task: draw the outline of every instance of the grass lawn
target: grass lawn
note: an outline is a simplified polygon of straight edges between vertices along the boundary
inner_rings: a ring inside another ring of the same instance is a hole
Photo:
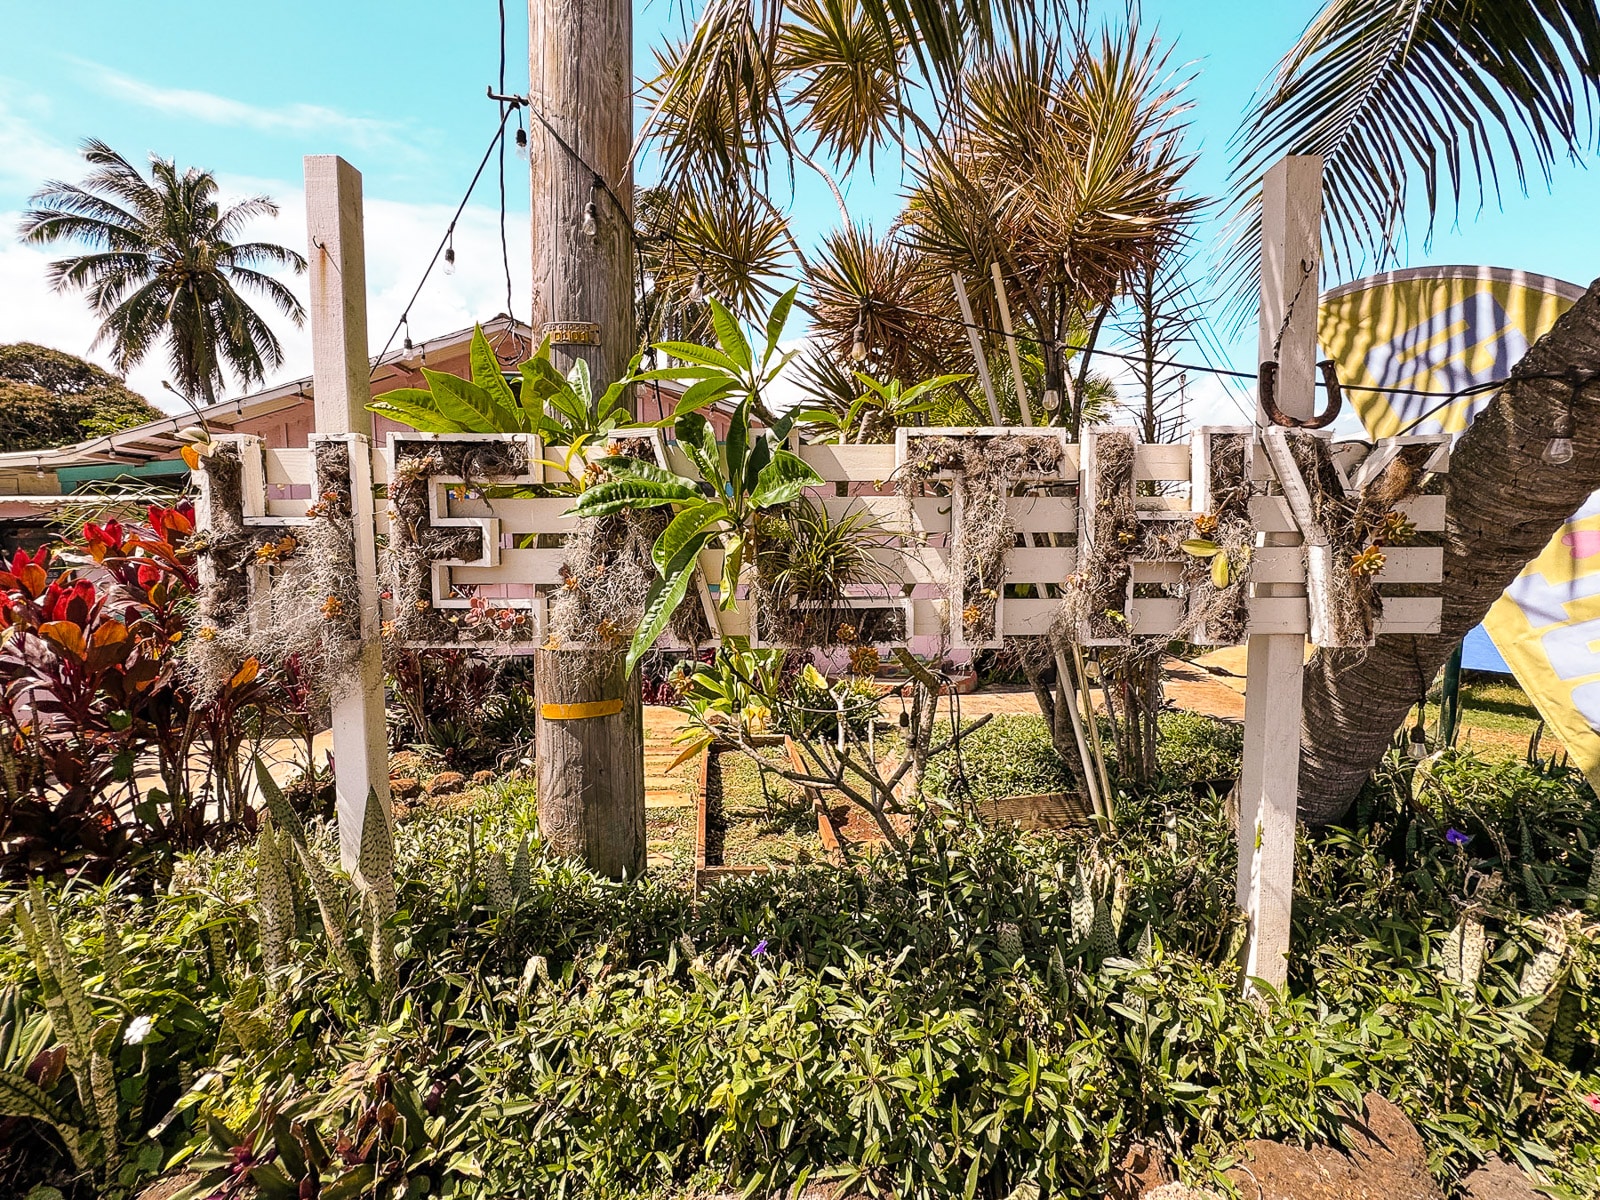
[[[1530,739],[1540,724],[1539,715],[1524,691],[1511,676],[1469,673],[1463,680],[1461,688],[1461,725],[1457,742],[1458,747],[1497,760],[1525,758]],[[1427,721],[1430,732],[1437,727],[1441,689],[1437,684],[1428,696]],[[1542,732],[1540,752],[1544,757],[1563,753],[1559,742],[1547,729]]]
[[[724,751],[715,754],[707,777],[708,862],[717,865],[803,865],[823,860],[823,850],[812,805],[799,787],[766,770],[739,752]],[[762,756],[776,763],[788,763],[783,746],[762,747]]]

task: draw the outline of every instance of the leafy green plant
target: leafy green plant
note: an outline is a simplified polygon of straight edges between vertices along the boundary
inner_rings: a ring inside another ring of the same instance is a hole
[[[772,516],[758,522],[759,546],[755,561],[760,597],[757,616],[765,637],[801,647],[856,642],[859,630],[847,598],[864,590],[885,600],[900,594],[900,576],[883,558],[895,553],[892,535],[864,508],[852,509],[835,519],[825,505],[801,496]]]
[[[893,441],[896,427],[918,423],[916,419],[936,409],[936,394],[947,388],[970,379],[971,375],[955,374],[940,375],[906,387],[898,378],[883,383],[862,372],[855,372],[855,379],[864,390],[846,407],[822,407],[807,409],[796,416],[797,421],[811,424],[817,428],[823,441],[842,443],[884,443]]]
[[[665,342],[657,348],[696,365],[648,372],[640,378],[695,378],[675,409],[673,426],[677,441],[700,475],[695,480],[638,460],[615,455],[599,461],[611,477],[585,490],[569,513],[589,519],[623,511],[669,506],[676,514],[654,544],[652,554],[659,576],[646,597],[643,617],[627,654],[628,671],[650,649],[687,593],[702,550],[715,546],[725,553],[719,594],[722,607],[732,608],[746,556],[758,553],[758,517],[794,501],[807,487],[823,483],[814,470],[780,444],[788,423],[782,421],[770,432],[755,432],[751,421],[762,390],[783,366],[776,345],[794,298],[793,288],[778,301],[766,324],[767,344],[758,360],[734,317],[718,301],[710,302],[719,348]],[[711,425],[697,410],[723,397],[737,397],[724,446],[719,446]]]
[[[634,424],[624,399],[634,380],[639,360],[636,356],[628,373],[596,396],[586,362],[579,358],[565,377],[551,363],[551,343],[546,337],[531,358],[519,366],[520,383],[515,387],[508,381],[480,325],[475,328],[470,349],[471,379],[422,368],[428,388],[401,388],[385,392],[368,409],[423,432],[537,433],[549,444],[575,448],[604,439],[616,429]]]

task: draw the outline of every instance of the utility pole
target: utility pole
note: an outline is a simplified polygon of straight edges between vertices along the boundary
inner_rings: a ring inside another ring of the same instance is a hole
[[[633,129],[632,0],[529,0],[530,127],[533,325],[536,336],[550,335],[556,364],[565,371],[579,357],[588,362],[594,388],[601,391],[623,375],[635,349],[631,155]],[[590,645],[535,650],[537,790],[541,838],[552,852],[582,858],[592,869],[613,877],[636,876],[645,868],[646,854],[641,687],[639,673],[624,674],[621,649]]]
[[[1250,918],[1244,972],[1279,988],[1286,983],[1298,800],[1305,640],[1303,633],[1252,634],[1247,641],[1248,680],[1242,769],[1239,785],[1237,902]],[[1314,381],[1320,272],[1321,180],[1323,161],[1319,156],[1287,156],[1268,169],[1263,182],[1258,362],[1278,362],[1277,406],[1286,417],[1311,418],[1315,411]],[[1257,595],[1306,594],[1303,584],[1257,584]],[[1297,544],[1299,535],[1267,533],[1266,544]],[[1266,427],[1268,418],[1258,405],[1257,426]]]
[[[587,360],[596,386],[603,389],[622,375],[635,349],[631,151],[633,131],[632,0],[529,0],[530,131],[532,235],[532,306],[535,337],[549,332],[563,370],[578,356]]]

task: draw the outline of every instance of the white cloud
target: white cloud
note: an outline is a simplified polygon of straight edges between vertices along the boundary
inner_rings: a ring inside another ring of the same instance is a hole
[[[30,193],[46,179],[69,177],[81,167],[83,161],[72,149],[52,142],[40,134],[31,123],[12,106],[4,94],[0,94],[0,188],[10,189],[14,186]],[[8,239],[14,225],[0,231]]]
[[[274,107],[261,106],[199,90],[161,86],[143,81],[91,62],[72,59],[82,70],[83,80],[107,96],[162,113],[215,125],[247,128],[270,134],[318,133],[325,136],[344,136],[354,145],[365,148],[381,147],[392,150],[403,145],[396,136],[398,126],[389,121],[349,115],[320,105],[292,103]]]

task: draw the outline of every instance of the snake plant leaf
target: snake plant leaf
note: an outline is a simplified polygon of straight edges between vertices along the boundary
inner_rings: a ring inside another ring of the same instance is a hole
[[[1183,541],[1179,546],[1184,552],[1196,557],[1206,558],[1219,554],[1221,547],[1216,543],[1207,539],[1191,538]]]
[[[0,1116],[21,1118],[41,1121],[51,1126],[67,1149],[75,1165],[81,1169],[85,1164],[82,1146],[82,1132],[72,1121],[68,1113],[43,1090],[24,1075],[8,1071],[0,1071]]]
[[[1213,585],[1219,590],[1228,587],[1230,580],[1230,567],[1227,555],[1219,553],[1212,556],[1210,572]]]

